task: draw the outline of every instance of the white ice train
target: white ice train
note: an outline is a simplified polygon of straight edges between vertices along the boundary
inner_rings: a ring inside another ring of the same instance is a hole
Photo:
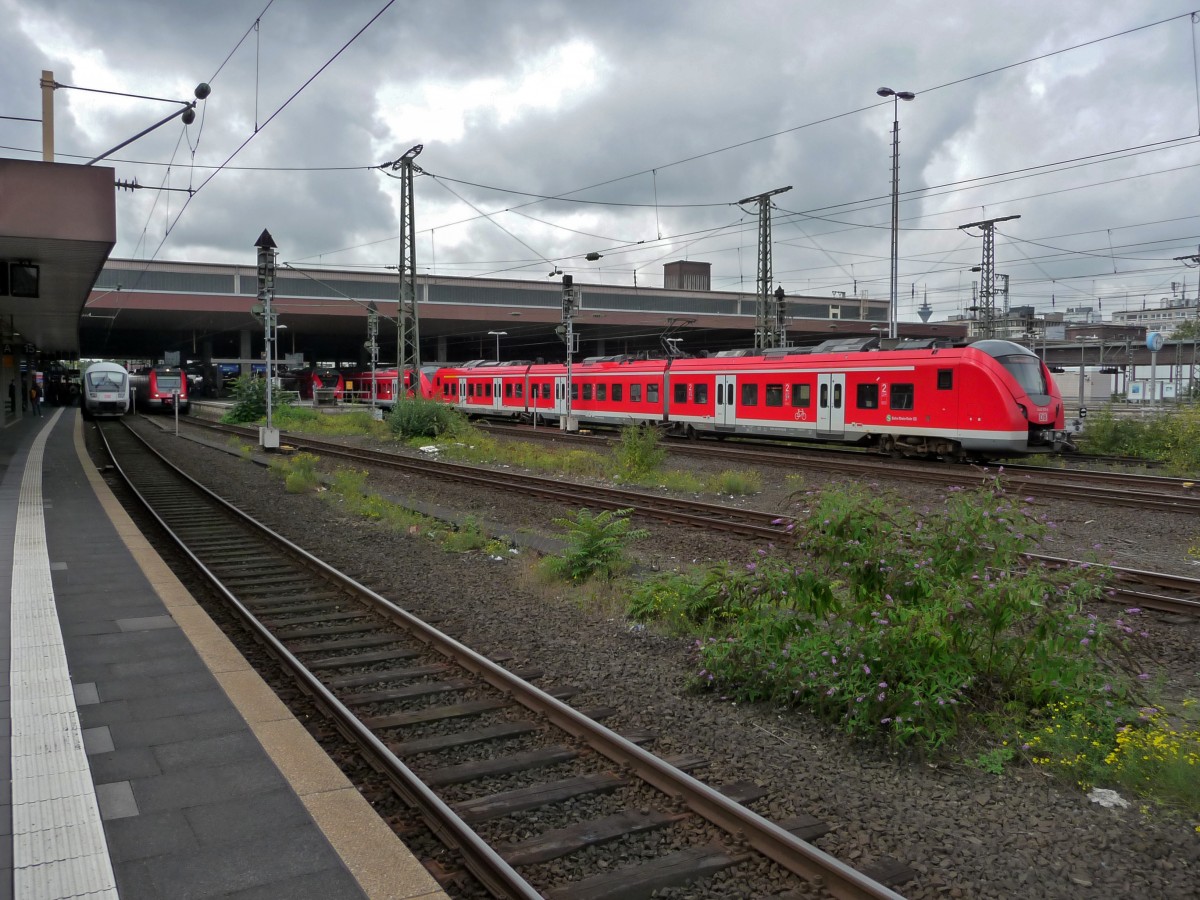
[[[98,362],[88,366],[83,375],[83,397],[82,410],[85,418],[102,417],[115,417],[124,415],[130,410],[130,383],[129,374],[125,367],[112,362]]]

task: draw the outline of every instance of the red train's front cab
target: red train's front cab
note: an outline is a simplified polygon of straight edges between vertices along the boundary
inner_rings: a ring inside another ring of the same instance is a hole
[[[995,387],[998,402],[986,411],[981,432],[993,431],[1002,446],[981,449],[1006,450],[1018,453],[1037,453],[1074,448],[1065,429],[1065,409],[1060,392],[1044,363],[1032,350],[1013,342],[1001,340],[984,340],[972,343],[968,349],[984,354],[986,359],[981,361]]]

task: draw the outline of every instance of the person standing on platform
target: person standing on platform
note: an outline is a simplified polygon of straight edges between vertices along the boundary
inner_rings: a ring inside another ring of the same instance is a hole
[[[33,412],[38,416],[42,415],[41,401],[42,397],[39,386],[35,382],[30,389],[30,399]]]

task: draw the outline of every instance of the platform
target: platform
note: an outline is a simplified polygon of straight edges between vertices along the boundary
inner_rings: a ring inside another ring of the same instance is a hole
[[[27,416],[0,430],[0,562],[11,574],[0,589],[3,662],[0,666],[0,746],[8,777],[0,801],[0,858],[8,875],[0,883],[0,899],[91,898],[446,898],[436,883],[208,618],[128,519],[84,453],[79,410],[47,408],[45,418]]]

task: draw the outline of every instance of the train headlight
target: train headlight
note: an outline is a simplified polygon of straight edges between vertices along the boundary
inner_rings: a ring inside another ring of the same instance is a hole
[[[1028,421],[1029,418],[1028,411],[1025,405],[1020,403],[1016,403],[1021,412],[1024,418]]]

